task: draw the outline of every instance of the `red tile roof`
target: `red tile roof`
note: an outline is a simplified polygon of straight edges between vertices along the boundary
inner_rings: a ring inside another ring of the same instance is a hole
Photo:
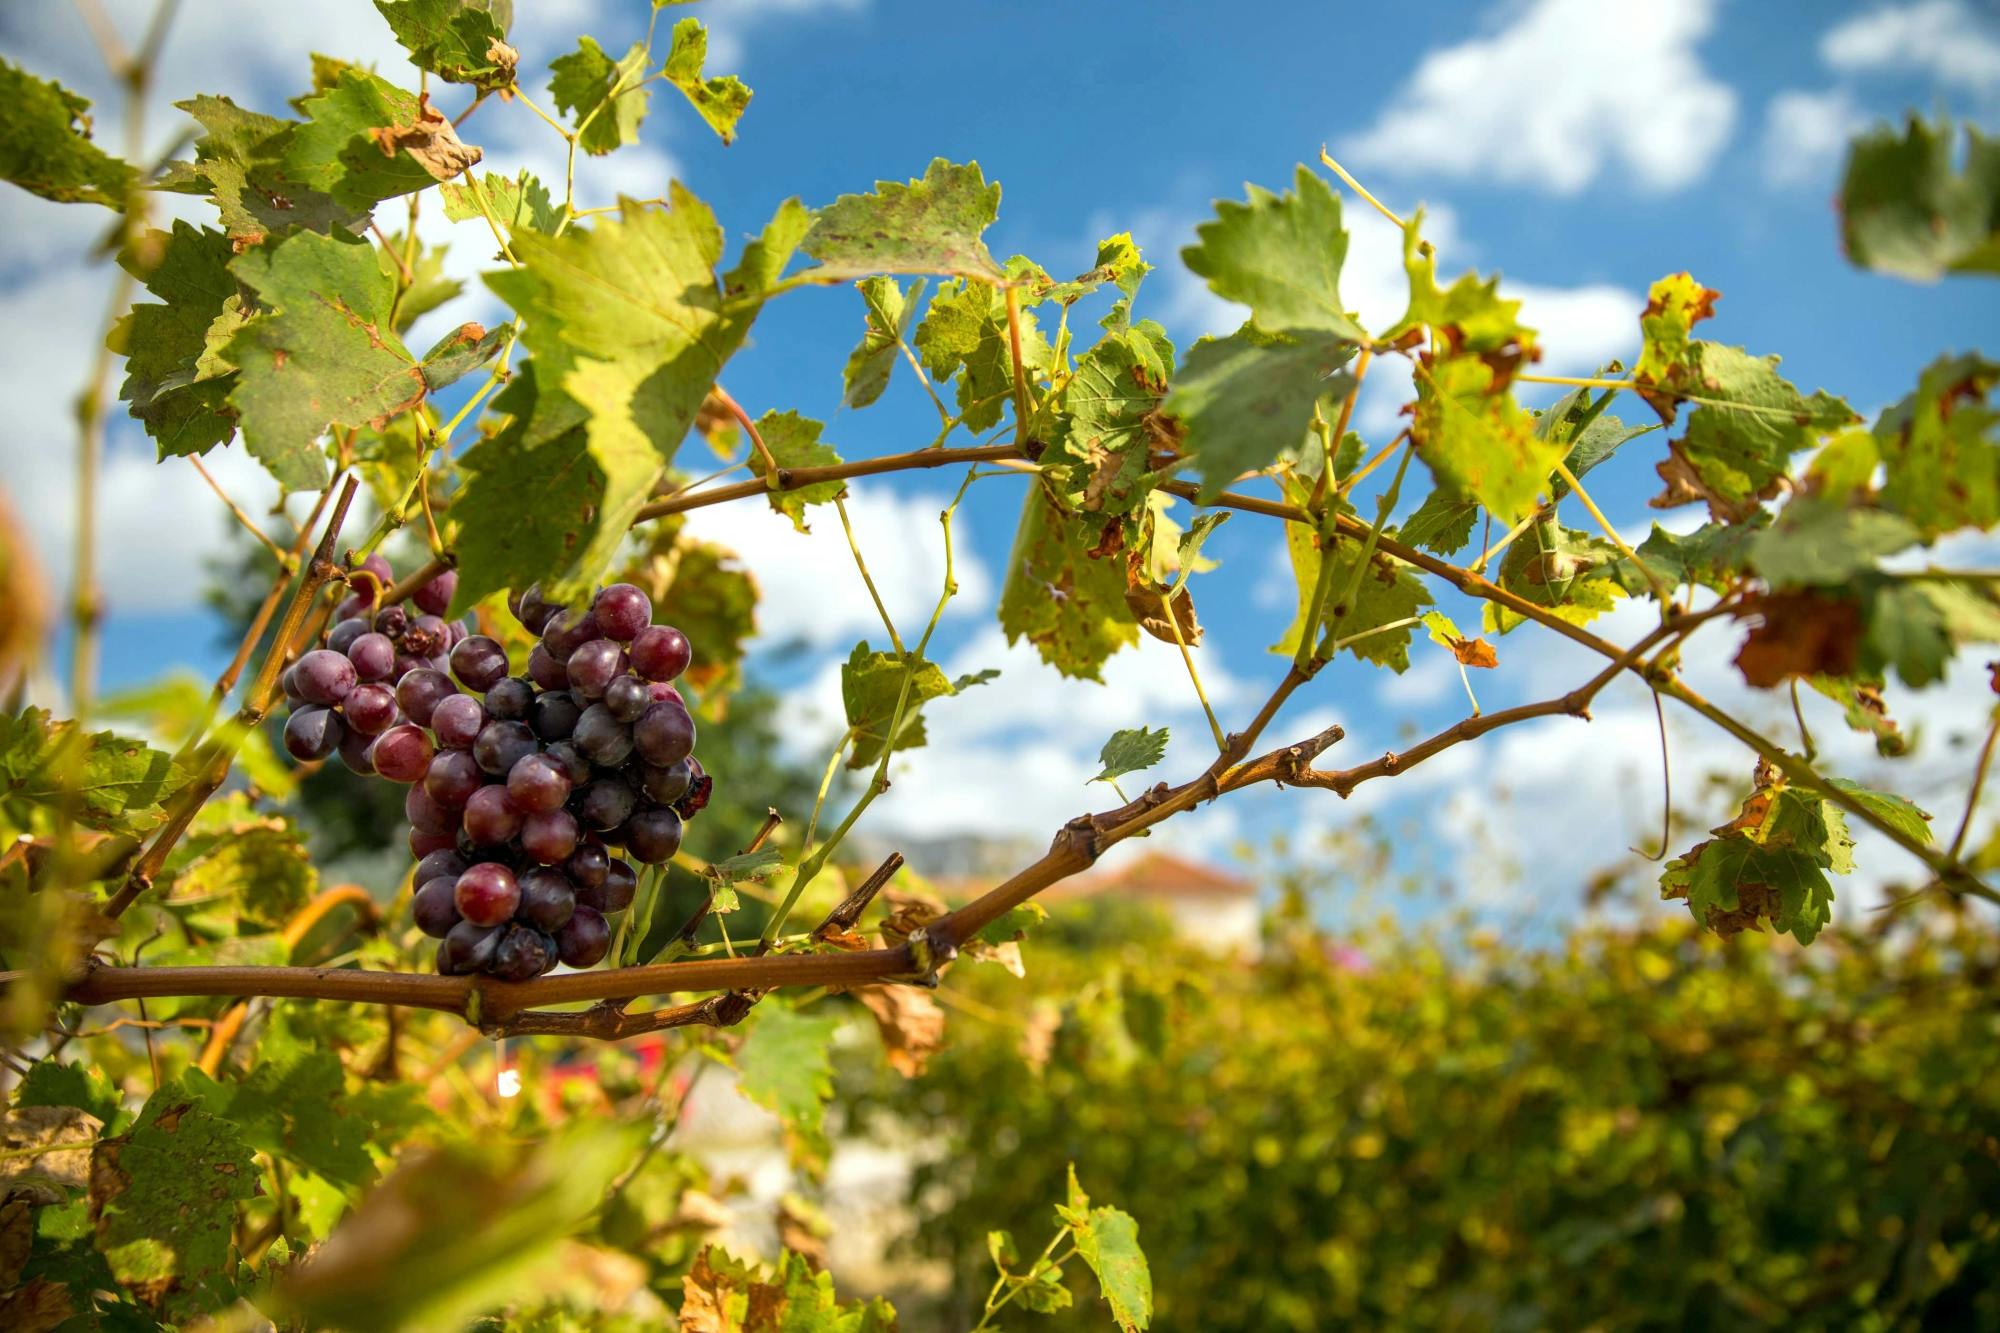
[[[1253,897],[1256,892],[1255,882],[1206,863],[1194,861],[1163,851],[1153,851],[1117,869],[1097,872],[1052,886],[1044,896],[1052,898],[1078,898],[1110,893],[1143,898],[1188,898]]]

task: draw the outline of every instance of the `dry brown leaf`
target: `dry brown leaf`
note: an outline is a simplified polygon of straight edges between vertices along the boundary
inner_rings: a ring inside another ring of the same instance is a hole
[[[928,993],[913,986],[863,986],[851,992],[874,1016],[888,1063],[905,1078],[914,1078],[922,1074],[931,1055],[943,1045],[945,1014]]]
[[[1759,616],[1760,623],[1750,631],[1734,661],[1747,683],[1767,689],[1796,676],[1849,676],[1855,669],[1863,628],[1860,607],[1851,601],[1804,590],[1767,594],[1747,601],[1739,614]]]
[[[420,94],[414,122],[370,129],[369,134],[385,156],[393,158],[399,151],[405,152],[438,181],[450,180],[482,160],[483,152],[478,146],[464,144],[458,137],[450,119],[430,105],[427,94]]]
[[[44,1181],[79,1189],[90,1184],[91,1150],[101,1127],[95,1117],[75,1107],[35,1107],[13,1107],[0,1122],[0,1186],[12,1187]]]

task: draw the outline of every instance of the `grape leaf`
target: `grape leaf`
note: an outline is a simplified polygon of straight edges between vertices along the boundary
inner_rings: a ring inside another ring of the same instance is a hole
[[[461,182],[445,182],[439,187],[447,218],[454,221],[483,220],[484,215],[478,203],[482,197],[498,223],[510,232],[521,227],[544,233],[553,231],[561,216],[562,209],[553,203],[546,186],[530,172],[524,169],[511,179],[489,171],[479,183],[478,196],[474,193],[470,174]]]
[[[1269,333],[1308,329],[1357,342],[1366,341],[1366,332],[1348,315],[1339,295],[1339,275],[1349,247],[1338,196],[1324,179],[1301,163],[1296,170],[1296,193],[1277,195],[1256,186],[1249,187],[1247,204],[1223,199],[1215,204],[1216,218],[1197,227],[1198,244],[1182,250],[1182,260],[1219,298],[1249,306],[1253,324]]]
[[[1925,369],[1915,391],[1881,413],[1872,432],[1885,473],[1879,502],[1916,525],[1925,540],[1966,526],[1988,529],[2000,522],[2000,415],[1988,404],[1991,391],[2000,380],[2000,364],[1975,354],[1941,358]]]
[[[1143,726],[1137,729],[1126,729],[1115,732],[1102,748],[1100,754],[1101,772],[1091,782],[1114,782],[1118,777],[1152,768],[1163,760],[1169,737],[1169,728],[1163,727],[1155,731]]]
[[[1657,423],[1628,428],[1619,418],[1603,413],[1590,417],[1591,405],[1587,389],[1578,388],[1536,416],[1537,438],[1567,445],[1568,453],[1564,460],[1572,475],[1579,479],[1612,456],[1625,442],[1660,429]],[[1551,501],[1559,500],[1569,493],[1569,485],[1561,476],[1554,476],[1549,479]]]
[[[759,434],[781,472],[786,469],[834,465],[842,460],[831,446],[818,441],[823,424],[789,410],[768,412],[757,421]],[[804,513],[808,505],[830,503],[845,493],[844,483],[836,479],[794,489],[770,492],[768,498],[772,509],[789,517],[798,533],[809,532]],[[752,474],[760,478],[765,477],[764,457],[753,449],[749,460]]]
[[[1337,541],[1325,620],[1330,625],[1337,621],[1337,640],[1363,635],[1344,647],[1357,658],[1401,673],[1408,668],[1408,647],[1413,633],[1409,626],[1369,634],[1378,627],[1415,618],[1433,599],[1420,580],[1405,567],[1377,551],[1359,582],[1354,605],[1343,611],[1333,603],[1351,579],[1363,546],[1359,540]],[[1323,557],[1319,537],[1305,524],[1286,524],[1287,549],[1297,588],[1296,613],[1284,636],[1270,647],[1272,652],[1290,656],[1297,651],[1319,577]]]
[[[1858,680],[1815,675],[1807,677],[1807,682],[1813,689],[1841,706],[1845,723],[1852,731],[1873,737],[1878,754],[1886,758],[1900,757],[1908,752],[1909,740],[1902,732],[1898,723],[1888,715],[1880,678]]]
[[[1953,579],[1928,577],[1914,580],[1877,579],[1864,590],[1865,626],[1857,659],[1842,670],[1829,670],[1828,674],[1844,675],[1857,666],[1864,675],[1881,675],[1892,667],[1907,685],[1918,687],[1943,679],[1959,644],[2000,642],[2000,610],[1989,591],[1971,583]]]
[[[1225,338],[1203,338],[1190,348],[1163,407],[1184,429],[1183,449],[1202,478],[1199,501],[1206,504],[1243,473],[1268,466],[1303,437],[1319,402],[1344,397],[1354,386],[1353,377],[1343,368],[1354,356],[1356,345],[1326,332],[1308,331],[1294,336],[1263,334],[1249,324]]]
[[[138,175],[130,165],[100,149],[91,140],[90,102],[54,82],[40,79],[0,58],[0,101],[9,111],[0,130],[0,176],[32,194],[60,202],[92,202],[122,211]]]
[[[957,373],[957,398],[964,427],[975,432],[997,424],[1013,392],[1013,357],[1004,297],[999,289],[979,281],[952,279],[939,285],[914,336],[914,344],[932,377],[941,381]],[[1053,353],[1030,312],[1019,314],[1023,368],[1030,373],[1048,369]]]
[[[387,324],[396,284],[378,265],[372,245],[300,231],[272,245],[245,252],[231,264],[231,271],[257,294],[266,311],[247,321],[230,342],[227,355],[241,370],[228,399],[238,412],[247,449],[289,490],[318,489],[327,483],[327,466],[320,439],[331,426],[376,427],[421,403],[427,391],[422,372]]]
[[[695,655],[684,677],[707,697],[725,699],[741,687],[741,664],[749,641],[757,632],[756,608],[760,596],[755,579],[727,549],[710,543],[683,541],[672,582],[654,605],[673,609],[674,623],[689,635]]]
[[[639,127],[646,116],[650,93],[641,74],[649,53],[643,42],[634,43],[615,64],[592,37],[581,36],[577,51],[552,60],[550,93],[558,108],[570,114],[578,132],[578,146],[591,155],[603,155],[637,140]]]
[[[712,863],[709,867],[710,877],[719,884],[726,885],[744,881],[766,879],[784,866],[784,853],[781,849],[768,847],[752,852],[743,853]]]
[[[921,707],[932,699],[956,694],[964,689],[993,679],[1000,673],[989,670],[949,680],[937,665],[924,659],[871,650],[866,640],[857,643],[841,672],[843,704],[853,740],[846,766],[856,769],[868,766],[881,757],[899,700],[904,698],[904,677],[912,672],[900,726],[892,740],[896,751],[921,747],[927,742]]]
[[[288,817],[256,811],[246,793],[234,793],[207,802],[175,848],[157,882],[167,902],[177,905],[200,903],[203,923],[219,930],[244,934],[281,929],[318,889],[319,876],[298,827]]]
[[[1853,141],[1840,197],[1843,242],[1849,259],[1859,265],[1913,280],[1934,281],[1948,272],[2000,273],[2000,143],[1969,123],[1965,128],[1967,144],[1963,170],[1955,170],[1952,127],[1948,121],[1934,124],[1912,114],[1900,136],[1889,125],[1881,125]]]
[[[823,1126],[824,1108],[832,1093],[831,1040],[841,1021],[837,1015],[810,1015],[773,1004],[760,1009],[736,1055],[740,1089],[746,1097],[776,1114],[784,1124],[795,1157],[824,1163],[828,1148]]]
[[[1041,461],[1068,503],[1087,512],[1132,513],[1150,492],[1154,448],[1171,451],[1179,447],[1174,427],[1160,412],[1173,371],[1174,348],[1159,325],[1149,320],[1109,332],[1080,358],[1063,394],[1056,439]]]
[[[74,721],[55,721],[44,709],[30,708],[12,715],[0,714],[0,802],[21,802],[53,809],[66,801],[73,804],[77,820],[89,828],[112,833],[142,833],[156,826],[162,817],[161,805],[186,782],[187,773],[167,754],[107,730],[83,736]]]
[[[1846,779],[1830,778],[1830,783],[1919,843],[1932,844],[1931,816],[1906,798],[1892,793],[1877,792]]]
[[[119,394],[154,440],[161,458],[199,454],[229,439],[235,429],[235,415],[227,401],[233,367],[210,355],[212,333],[230,337],[243,320],[237,285],[228,267],[234,252],[226,235],[176,219],[171,232],[149,231],[140,243],[121,250],[118,262],[162,302],[136,303],[114,328],[109,345],[127,354],[127,373]]]
[[[1640,396],[1653,406],[1664,422],[1672,422],[1677,410],[1676,392],[1691,391],[1691,385],[1698,382],[1697,344],[1690,333],[1694,324],[1712,317],[1720,292],[1702,285],[1685,271],[1659,279],[1650,287],[1648,304],[1641,315],[1642,350],[1633,372]]]
[[[682,1300],[677,1323],[684,1333],[895,1333],[895,1312],[883,1298],[841,1305],[830,1273],[819,1271],[805,1255],[789,1250],[781,1252],[775,1269],[768,1274],[732,1257],[718,1247],[708,1246],[699,1251],[682,1281]]]
[[[1499,580],[1500,586],[1574,624],[1584,624],[1609,610],[1626,589],[1617,577],[1619,552],[1606,541],[1551,521],[1539,521],[1506,549]],[[1494,602],[1487,602],[1484,614],[1486,627],[1505,633],[1522,623],[1523,618]]]
[[[1772,587],[1842,584],[1857,574],[1875,568],[1878,559],[1912,545],[1921,538],[1916,528],[1899,516],[1868,508],[1852,508],[1802,495],[1787,505],[1774,522],[1751,537],[1747,547],[1751,565]]]
[[[181,1084],[168,1082],[150,1097],[133,1128],[125,1134],[100,1140],[93,1150],[89,1194],[98,1245],[117,1278],[169,1312],[190,1313],[218,1308],[233,1298],[231,1241],[237,1203],[256,1195],[259,1176],[252,1154],[232,1124],[200,1108]]]
[[[1113,653],[1138,641],[1138,627],[1125,601],[1125,580],[1120,561],[1090,556],[1096,536],[1084,522],[1068,514],[1035,487],[1026,495],[999,607],[1000,624],[1010,643],[1024,637],[1035,645],[1042,659],[1067,676],[1100,681],[1103,662]]]
[[[412,253],[408,282],[396,307],[394,330],[399,335],[405,334],[418,318],[456,298],[464,291],[464,284],[444,272],[445,246],[425,246],[420,243]],[[378,264],[391,279],[401,284],[406,241],[404,232],[390,232],[376,250]]]
[[[1461,550],[1469,540],[1479,514],[1479,502],[1458,497],[1446,486],[1439,485],[1402,523],[1397,534],[1401,540],[1447,557]]]
[[[1760,513],[1747,522],[1734,524],[1709,522],[1688,535],[1674,534],[1656,524],[1634,553],[1669,588],[1684,583],[1699,584],[1721,592],[1746,568],[1751,541],[1769,524],[1769,517]],[[1651,581],[1628,561],[1621,558],[1614,567],[1621,586],[1636,597],[1651,592]]]
[[[926,280],[918,277],[906,290],[893,277],[881,276],[863,279],[856,284],[865,304],[866,326],[861,341],[850,354],[843,370],[843,405],[860,409],[877,402],[887,385],[901,353],[901,344],[918,312]]]
[[[1565,443],[1539,434],[1534,419],[1519,407],[1505,387],[1512,373],[1497,371],[1489,355],[1466,354],[1435,357],[1427,352],[1418,360],[1418,393],[1411,431],[1420,457],[1428,464],[1439,485],[1476,500],[1509,526],[1526,516],[1548,485],[1550,471],[1568,453]]]
[[[206,133],[196,139],[194,161],[171,163],[159,186],[180,193],[210,196],[218,209],[224,230],[239,250],[258,244],[268,234],[299,228],[325,233],[336,227],[357,231],[367,218],[366,210],[345,205],[293,176],[282,160],[297,123],[246,110],[224,97],[202,96],[174,104],[202,125]]]
[[[38,1061],[30,1067],[11,1096],[14,1107],[75,1107],[96,1118],[109,1134],[119,1132],[125,1117],[122,1096],[100,1069],[62,1062],[51,1056]]]
[[[365,210],[386,199],[416,192],[458,176],[482,159],[482,149],[461,142],[449,119],[429,104],[428,98],[412,95],[365,70],[349,66],[326,92],[300,101],[299,110],[307,118],[286,136],[282,164],[289,175],[346,206]]]
[[[330,1050],[312,1050],[287,1040],[281,1050],[262,1049],[256,1062],[239,1082],[220,1083],[195,1068],[181,1077],[188,1096],[205,1111],[229,1123],[250,1147],[283,1158],[354,1194],[376,1175],[368,1144],[376,1140],[375,1128],[345,1096],[345,1078],[338,1055]]]
[[[1660,879],[1663,899],[1685,899],[1695,920],[1722,935],[1753,927],[1760,919],[1808,944],[1831,918],[1832,887],[1823,870],[1808,856],[1791,848],[1764,848],[1746,839],[1706,840],[1668,863]]]
[[[1139,1245],[1137,1222],[1128,1214],[1110,1205],[1093,1208],[1078,1182],[1073,1162],[1069,1167],[1067,1201],[1057,1208],[1059,1218],[1070,1230],[1075,1249],[1098,1278],[1100,1290],[1121,1330],[1131,1333],[1148,1328],[1152,1314],[1152,1287],[1148,1263]]]
[[[505,40],[511,0],[395,0],[375,0],[377,7],[416,66],[439,76],[446,82],[472,85],[484,93],[513,87],[519,55]]]
[[[434,393],[447,387],[491,359],[508,340],[510,329],[505,324],[489,331],[476,322],[467,322],[441,339],[425,353],[420,369],[427,391]]]
[[[1461,665],[1480,668],[1496,668],[1498,664],[1495,650],[1481,638],[1466,639],[1451,619],[1443,613],[1434,610],[1423,614],[1420,621],[1433,642],[1447,649]]]
[[[998,183],[988,185],[976,161],[961,166],[937,157],[921,177],[906,184],[879,180],[873,193],[843,195],[819,212],[801,249],[821,264],[807,273],[813,281],[832,282],[884,273],[957,275],[991,285],[1004,277],[980,237],[997,216],[1001,193]]]
[[[708,43],[706,30],[698,18],[681,19],[674,29],[671,47],[662,71],[667,82],[680,89],[701,116],[726,144],[733,143],[737,125],[752,97],[752,91],[735,75],[703,78]]]

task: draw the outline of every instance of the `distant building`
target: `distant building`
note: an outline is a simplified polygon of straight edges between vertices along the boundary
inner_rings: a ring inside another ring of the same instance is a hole
[[[1151,851],[1119,867],[1099,871],[1054,885],[1040,897],[1050,904],[1107,895],[1118,895],[1154,904],[1167,912],[1182,935],[1220,952],[1255,954],[1260,944],[1260,914],[1255,883],[1209,864],[1190,860],[1165,851]]]

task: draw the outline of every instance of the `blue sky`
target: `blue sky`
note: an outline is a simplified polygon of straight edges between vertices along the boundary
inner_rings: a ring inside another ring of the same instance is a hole
[[[725,0],[692,8],[713,26],[711,71],[740,71],[757,92],[735,145],[725,149],[671,93],[656,91],[639,147],[579,169],[585,203],[658,194],[679,175],[740,239],[789,194],[811,203],[919,172],[933,155],[977,160],[1006,190],[991,248],[1030,255],[1058,276],[1088,268],[1098,237],[1130,228],[1158,267],[1138,303],[1183,345],[1240,319],[1181,269],[1175,254],[1218,196],[1239,196],[1245,180],[1278,188],[1325,143],[1397,210],[1427,204],[1444,271],[1499,269],[1548,345],[1547,370],[1575,374],[1636,347],[1636,315],[1651,280],[1684,268],[1725,294],[1710,336],[1785,357],[1788,374],[1871,412],[1902,394],[1938,352],[1992,343],[1994,287],[1971,279],[1929,289],[1851,270],[1839,255],[1832,201],[1847,131],[1912,106],[1992,122],[2000,96],[2000,9],[1966,0],[1841,5],[1787,0],[1689,0],[1667,7],[1545,0],[1404,7],[1294,4],[934,5],[888,0]],[[1205,761],[1206,733],[1172,647],[1149,642],[1112,660],[1108,687],[1064,682],[1000,640],[992,615],[1024,482],[982,481],[963,510],[962,594],[934,653],[953,670],[1002,666],[1001,683],[933,708],[933,749],[909,756],[877,827],[1041,839],[1103,791],[1081,785],[1114,727],[1168,722],[1177,736],[1162,775],[1191,774]],[[1323,793],[1265,793],[1196,814],[1172,840],[1204,856],[1279,830],[1310,836],[1370,811],[1396,823],[1408,856],[1491,901],[1521,902],[1516,874],[1571,885],[1657,819],[1657,743],[1646,696],[1611,691],[1592,729],[1560,720],[1497,736],[1344,804]],[[66,404],[83,375],[106,278],[81,263],[100,220],[10,191],[0,202],[0,280],[5,484],[60,584],[67,570],[72,442]],[[120,424],[105,485],[106,684],[131,684],[178,665],[212,673],[221,660],[213,623],[198,608],[202,559],[219,547],[227,517],[186,465],[152,466],[143,437]],[[808,650],[763,667],[789,690],[801,756],[824,754],[835,661],[874,624],[829,512],[804,539],[767,512],[704,510],[699,530],[735,546],[764,583],[766,644],[802,639]],[[217,91],[272,113],[303,85],[308,51],[366,60],[411,83],[374,9],[358,0],[287,6],[195,0],[169,46],[161,85],[169,97]],[[725,382],[753,410],[792,407],[829,422],[827,436],[848,458],[917,447],[934,434],[936,416],[903,369],[885,401],[864,412],[838,412],[839,368],[862,323],[857,297],[837,289],[791,296],[765,315]],[[1282,665],[1261,650],[1283,630],[1293,595],[1269,530],[1240,515],[1208,547],[1224,565],[1196,583],[1209,641],[1199,659],[1227,726],[1251,712]],[[1351,764],[1452,720],[1465,708],[1455,669],[1420,642],[1404,678],[1336,668],[1286,710],[1274,739],[1342,721],[1351,737],[1328,761]],[[936,511],[956,479],[937,474],[856,484],[852,504],[866,552],[901,626],[920,625],[938,586]],[[102,99],[108,82],[75,14],[51,3],[0,12],[0,52]],[[1902,780],[1962,786],[1967,734],[1985,715],[1974,672],[1906,703],[1925,734]],[[644,24],[643,4],[519,1],[522,68],[539,70],[587,30],[615,51]],[[1587,675],[1587,663],[1527,632],[1500,642],[1501,668],[1476,682],[1488,708],[1561,691]],[[1401,310],[1393,234],[1352,197],[1346,297],[1377,323]],[[560,179],[559,142],[522,107],[487,106],[465,128],[494,166]],[[1643,533],[1660,435],[1598,472],[1592,488],[1628,532]],[[1675,724],[1677,766],[1748,765],[1693,724]],[[248,504],[269,503],[269,487],[234,447],[211,458],[219,479]],[[1384,440],[1401,399],[1394,375],[1379,375],[1356,420]],[[1732,699],[1727,630],[1689,663],[1698,684]],[[425,234],[457,241],[453,270],[472,277],[491,255],[477,231],[433,222]],[[497,310],[476,289],[412,339]],[[1835,761],[1865,774],[1873,753],[1831,734]],[[163,96],[152,121],[160,141],[181,125]],[[1644,618],[1621,612],[1601,626],[1628,635]],[[1777,726],[1775,699],[1742,699]],[[112,6],[129,35],[144,11]],[[1445,601],[1462,626],[1477,610]]]

